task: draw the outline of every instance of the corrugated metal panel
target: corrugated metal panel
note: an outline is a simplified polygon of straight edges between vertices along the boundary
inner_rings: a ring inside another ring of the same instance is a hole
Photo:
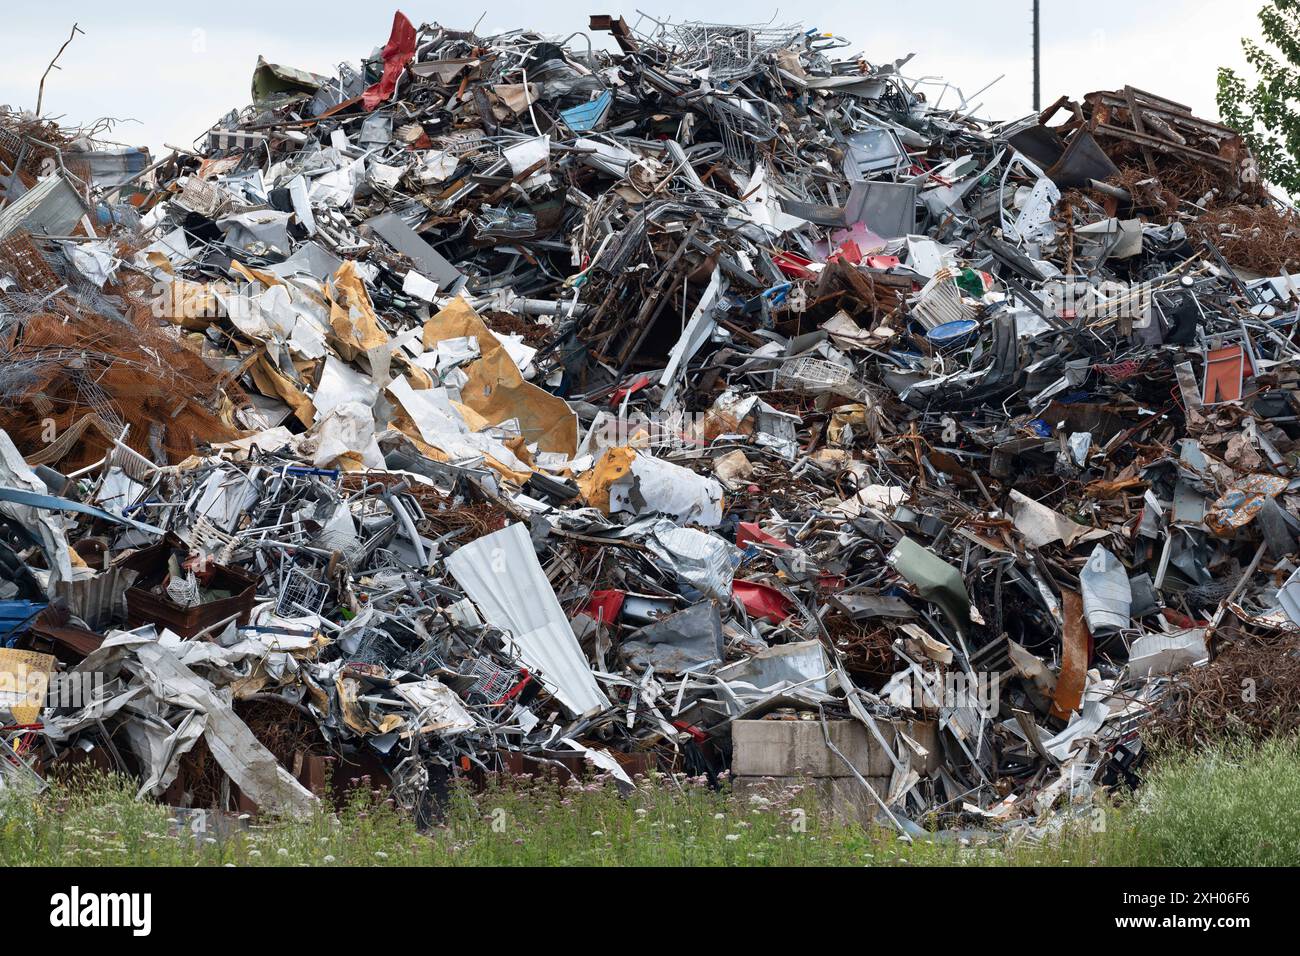
[[[120,619],[125,617],[125,591],[137,576],[137,572],[115,567],[90,577],[58,582],[55,593],[66,600],[70,611],[94,630],[103,630],[110,624],[115,615]]]
[[[151,157],[148,149],[124,147],[112,149],[98,149],[76,154],[76,158],[85,161],[90,168],[92,182],[97,186],[108,188],[119,185],[142,171],[150,165]]]
[[[51,176],[44,179],[0,212],[0,239],[19,227],[34,235],[69,235],[86,211],[76,190],[62,176]]]
[[[569,623],[537,559],[531,539],[523,525],[516,523],[461,547],[446,559],[446,567],[489,622],[511,634],[521,662],[574,714],[609,707],[609,701],[600,690]]]

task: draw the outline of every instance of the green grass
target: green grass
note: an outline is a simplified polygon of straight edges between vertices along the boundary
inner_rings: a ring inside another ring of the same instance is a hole
[[[1258,746],[1243,743],[1200,753],[1180,753],[1165,759],[1136,798],[1133,813],[1144,822],[1141,841],[1149,853],[1168,866],[1296,866],[1300,861],[1300,737],[1273,738]]]
[[[0,865],[298,865],[585,865],[739,866],[762,865],[1294,865],[1300,861],[1300,741],[1292,739],[1198,754],[1169,754],[1153,768],[1139,794],[1041,838],[1011,837],[974,841],[952,838],[903,842],[890,832],[830,820],[805,788],[793,787],[760,799],[711,790],[697,780],[659,775],[640,780],[637,791],[623,798],[611,785],[532,779],[497,780],[483,792],[455,791],[443,823],[423,833],[378,793],[361,792],[341,811],[324,810],[300,820],[257,818],[197,836],[177,830],[168,808],[136,799],[130,781],[101,777],[55,786],[39,796],[0,792]]]

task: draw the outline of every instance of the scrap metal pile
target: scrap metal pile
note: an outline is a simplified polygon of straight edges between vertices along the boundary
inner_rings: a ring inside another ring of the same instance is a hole
[[[13,696],[4,777],[54,774],[85,762],[137,776],[142,792],[175,804],[305,811],[320,793],[326,760],[389,783],[403,805],[424,810],[449,776],[589,763],[621,780],[654,768],[715,776],[730,766],[732,722],[757,718],[857,722],[889,748],[885,779],[853,775],[892,824],[1034,821],[1136,776],[1143,723],[1227,641],[1292,641],[1300,611],[1297,355],[1299,219],[1266,191],[1239,136],[1180,105],[1133,88],[1091,94],[1014,123],[991,123],[956,88],[850,54],[848,40],[814,30],[592,17],[591,33],[478,35],[397,17],[383,49],[327,76],[258,61],[250,106],[222,117],[197,146],[126,175],[69,132],[11,113],[0,128],[0,490],[5,666],[55,674],[49,693]],[[894,728],[932,722],[932,744]],[[53,695],[89,685],[90,700]]]

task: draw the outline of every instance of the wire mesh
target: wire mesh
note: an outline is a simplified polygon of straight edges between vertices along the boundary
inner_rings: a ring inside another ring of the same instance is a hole
[[[277,614],[284,617],[319,615],[322,609],[329,590],[328,584],[318,580],[287,557],[281,567],[278,599],[276,609]]]
[[[388,632],[379,627],[366,627],[358,641],[355,651],[347,656],[350,661],[359,663],[380,664],[387,666],[394,665],[406,653],[406,649],[396,642]]]
[[[440,641],[436,638],[429,638],[402,660],[402,667],[416,674],[426,674],[437,669],[446,668],[447,664],[440,651]]]
[[[727,81],[752,74],[763,56],[787,46],[801,36],[802,28],[798,24],[768,25],[729,25],[692,21],[685,21],[675,24],[661,21],[651,35],[652,41],[661,46],[672,48],[681,58],[681,65],[689,69],[707,69],[713,81]]]
[[[787,360],[777,371],[777,381],[784,386],[799,391],[813,393],[830,391],[855,398],[862,398],[866,392],[864,384],[854,378],[851,371],[840,364],[808,356]]]
[[[480,657],[472,660],[468,674],[475,679],[469,688],[467,693],[480,695],[491,701],[500,699],[513,685],[516,672],[512,669],[508,670],[501,667],[489,659]]]

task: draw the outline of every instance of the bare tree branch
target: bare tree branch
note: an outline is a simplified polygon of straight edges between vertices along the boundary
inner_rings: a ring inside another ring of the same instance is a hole
[[[78,33],[84,33],[75,22],[68,38],[59,49],[42,75],[38,90],[38,97],[35,111],[38,118],[41,114],[41,110],[45,80],[52,69],[59,69],[56,64],[59,58]]]

